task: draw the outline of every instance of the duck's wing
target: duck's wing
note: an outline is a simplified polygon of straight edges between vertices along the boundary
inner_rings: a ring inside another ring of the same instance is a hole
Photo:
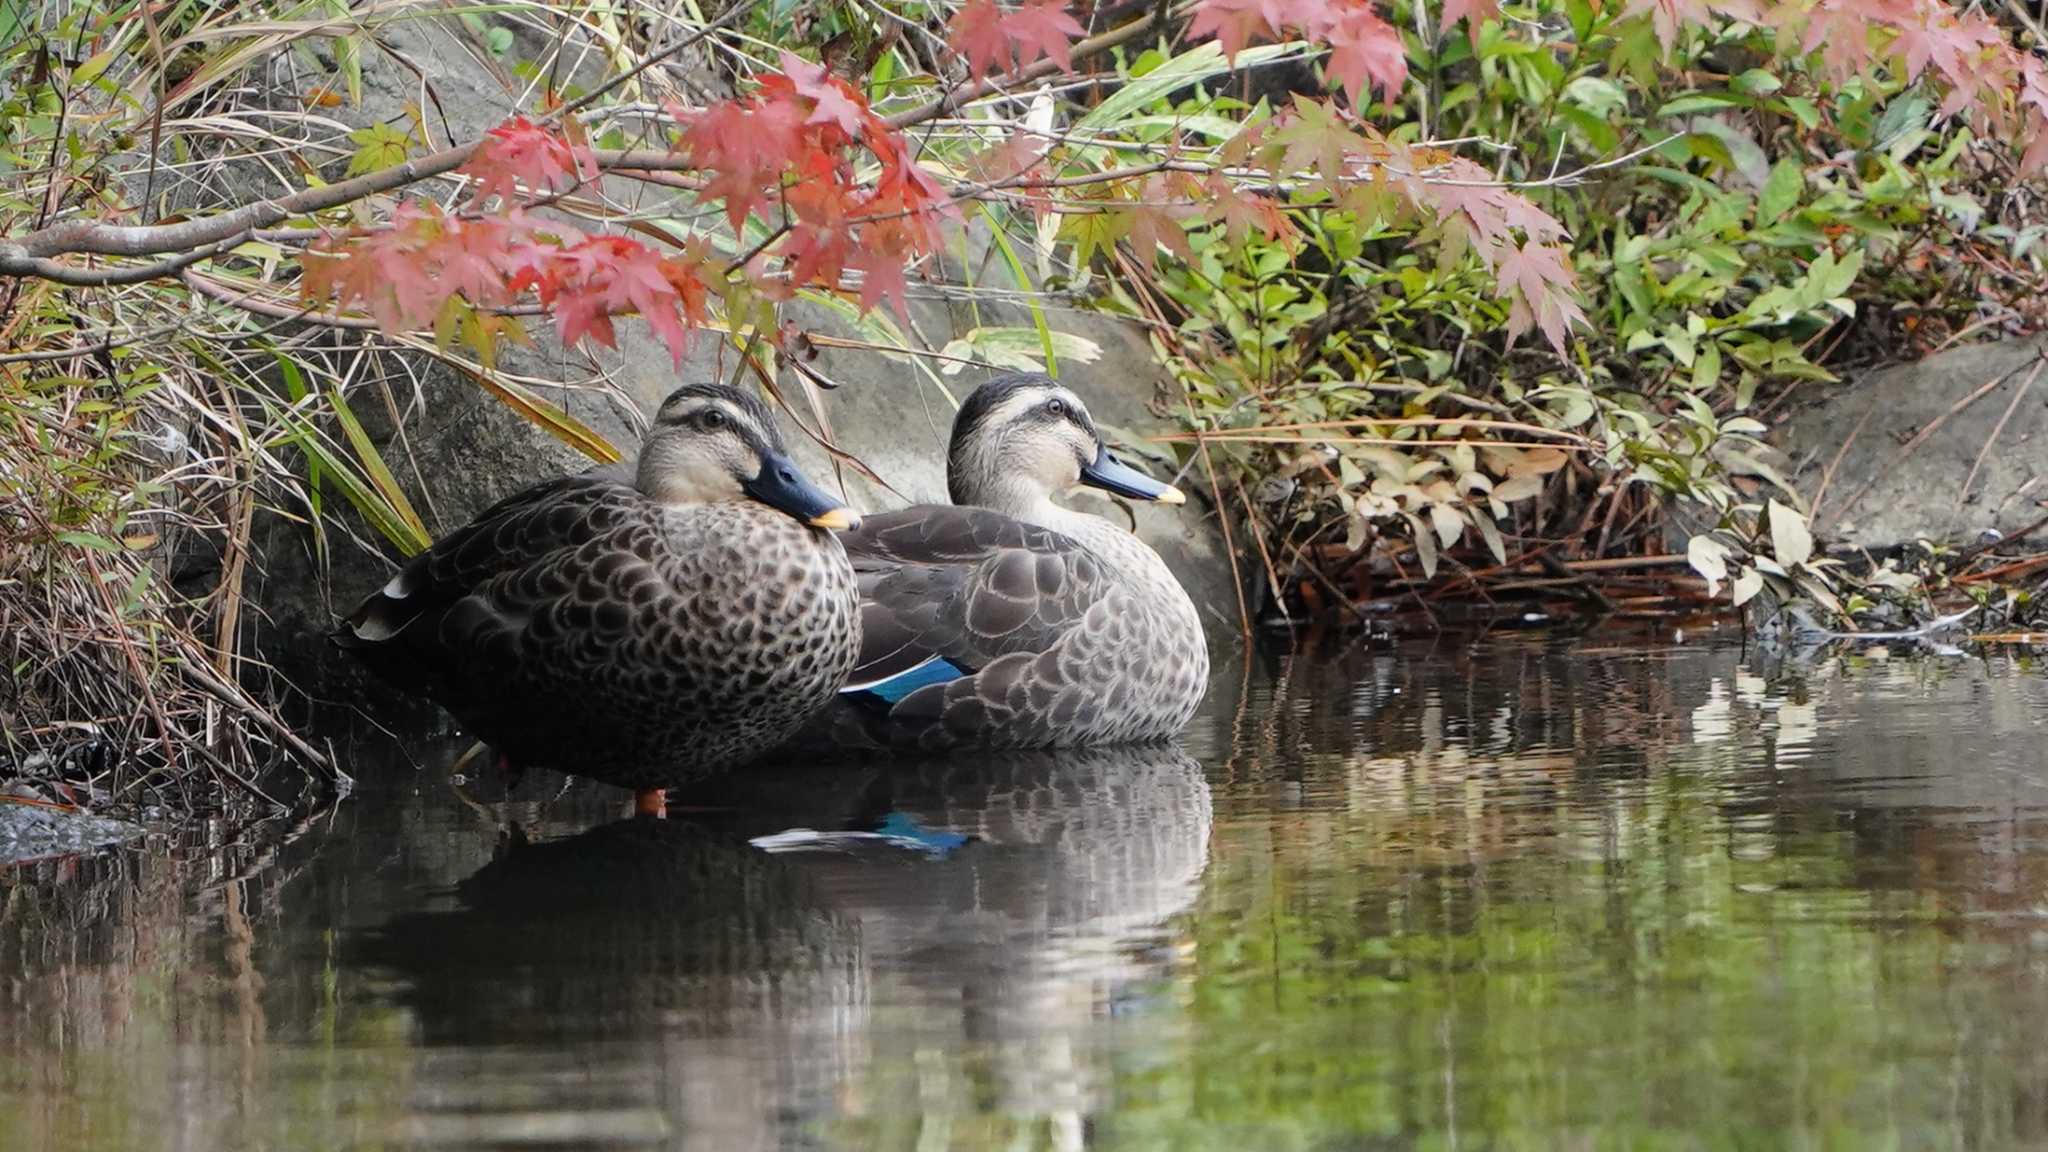
[[[596,472],[546,481],[507,497],[406,563],[384,586],[369,595],[347,615],[333,637],[343,648],[364,649],[387,644],[424,622],[431,629],[444,614],[487,581],[534,566],[548,558],[568,553],[600,534],[614,530],[628,511],[633,490],[611,475]]]
[[[862,652],[846,691],[870,693],[893,705],[919,689],[974,675],[1004,657],[1048,652],[1106,594],[1106,574],[1092,554],[1064,535],[981,508],[930,505],[865,517],[861,529],[843,536],[862,591]]]

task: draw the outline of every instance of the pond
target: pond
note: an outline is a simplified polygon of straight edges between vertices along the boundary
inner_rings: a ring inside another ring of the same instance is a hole
[[[288,826],[217,830],[0,871],[0,1148],[19,1150],[601,1147],[878,1149],[1837,1148],[2042,1145],[2048,1122],[2048,676],[2012,657],[1914,659],[1872,651],[1774,670],[1720,639],[1512,635],[1259,656],[1221,666],[1204,714],[1179,747],[834,769],[820,764],[691,792],[668,823],[623,819],[623,795],[549,776],[450,783],[458,741],[357,744],[358,790],[335,809]]]

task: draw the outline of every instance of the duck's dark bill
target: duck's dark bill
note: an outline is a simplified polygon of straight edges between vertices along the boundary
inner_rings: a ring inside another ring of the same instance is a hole
[[[1104,449],[1100,449],[1093,462],[1081,470],[1081,483],[1129,498],[1178,505],[1185,502],[1185,496],[1180,491],[1118,461]]]
[[[861,517],[840,500],[811,484],[787,457],[767,457],[757,477],[743,486],[749,497],[813,526],[835,530],[849,530],[858,527]]]

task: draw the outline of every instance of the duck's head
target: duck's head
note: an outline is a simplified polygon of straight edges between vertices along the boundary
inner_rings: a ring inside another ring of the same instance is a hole
[[[955,505],[975,505],[1007,510],[1019,503],[1043,500],[1081,484],[1129,498],[1171,504],[1185,503],[1182,492],[1120,462],[1109,453],[1084,403],[1070,390],[1042,375],[1018,373],[995,376],[967,397],[954,421],[948,457],[948,492]]]
[[[770,409],[756,397],[722,384],[689,384],[675,390],[660,405],[637,461],[636,485],[647,497],[663,503],[685,505],[751,500],[771,507],[814,527],[842,530],[858,527],[860,517],[843,502],[810,483],[790,458]]]

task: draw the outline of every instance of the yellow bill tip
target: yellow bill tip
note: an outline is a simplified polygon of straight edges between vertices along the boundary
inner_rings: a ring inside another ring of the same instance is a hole
[[[849,507],[842,506],[830,510],[812,518],[808,522],[811,526],[836,531],[848,531],[858,528],[861,522],[861,516]]]
[[[1167,505],[1178,506],[1186,503],[1186,496],[1182,491],[1175,487],[1169,485],[1155,498],[1156,502]]]

